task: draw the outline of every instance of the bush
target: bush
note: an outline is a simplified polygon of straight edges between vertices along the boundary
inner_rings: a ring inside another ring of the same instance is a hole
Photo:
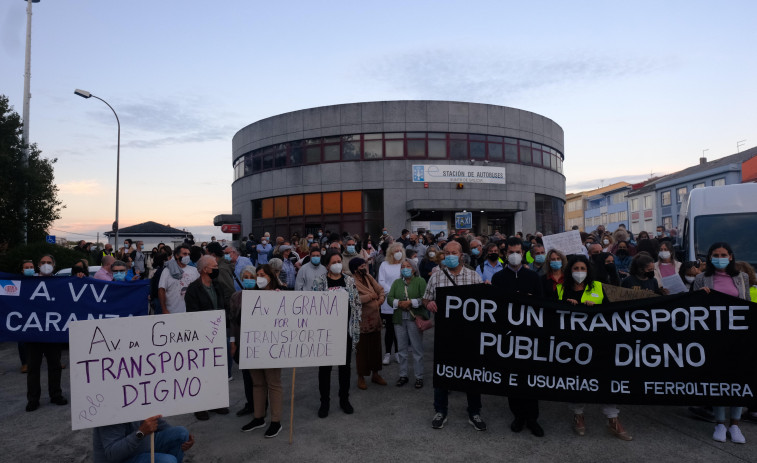
[[[24,260],[31,259],[34,263],[36,267],[41,257],[46,254],[52,255],[56,260],[55,271],[65,268],[72,267],[74,263],[85,257],[91,266],[92,263],[92,256],[87,256],[77,251],[58,245],[46,243],[32,243],[25,245],[17,246],[10,249],[4,254],[0,256],[0,271],[10,273],[21,273],[21,265]]]

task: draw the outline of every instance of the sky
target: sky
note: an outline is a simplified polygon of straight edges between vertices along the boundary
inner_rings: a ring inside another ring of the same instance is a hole
[[[261,2],[234,0],[223,2],[184,0],[109,2],[92,0],[43,0],[33,6],[31,79],[30,138],[48,158],[57,158],[55,177],[65,209],[51,231],[59,236],[94,240],[96,233],[109,230],[114,217],[117,126],[112,111],[100,101],[80,98],[72,92],[79,87],[110,102],[121,120],[120,225],[124,227],[150,220],[192,231],[198,239],[230,237],[211,225],[214,215],[231,212],[231,139],[237,131],[257,120],[290,111],[318,106],[367,101],[418,99],[465,101],[510,106],[547,116],[564,128],[566,192],[591,189],[619,181],[635,182],[695,165],[703,153],[710,160],[736,153],[738,141],[744,140],[741,150],[757,145],[756,27],[757,2],[751,1],[503,1]],[[6,94],[17,112],[22,113],[27,2],[6,0],[0,2],[0,94]]]

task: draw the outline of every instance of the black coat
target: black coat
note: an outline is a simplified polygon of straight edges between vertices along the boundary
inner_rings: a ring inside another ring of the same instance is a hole
[[[187,312],[193,312],[214,310],[212,301],[205,288],[201,278],[198,278],[188,286],[184,299]],[[229,306],[228,299],[223,298],[223,289],[221,285],[217,280],[212,280],[212,286],[215,291],[219,310],[224,310],[226,314],[226,324],[228,330],[229,322]]]
[[[506,265],[504,269],[494,274],[491,281],[492,286],[505,292],[525,294],[542,297],[543,295],[543,289],[539,275],[534,271],[526,268],[522,266],[517,273],[512,270]]]

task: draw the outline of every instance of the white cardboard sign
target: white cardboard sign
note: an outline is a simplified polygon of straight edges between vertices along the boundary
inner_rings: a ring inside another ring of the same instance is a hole
[[[328,291],[244,291],[242,297],[240,344],[240,369],[282,368],[312,366],[341,365],[345,363],[349,311],[348,294],[343,288],[334,288]]]
[[[204,311],[188,313],[108,319],[75,321],[70,324],[71,417],[73,430],[141,420],[158,414],[168,416],[229,406],[225,317],[224,311]]]
[[[542,238],[545,250],[547,252],[552,249],[555,249],[560,251],[567,256],[573,254],[580,254],[587,255],[586,247],[582,244],[580,232],[576,230],[544,236]]]

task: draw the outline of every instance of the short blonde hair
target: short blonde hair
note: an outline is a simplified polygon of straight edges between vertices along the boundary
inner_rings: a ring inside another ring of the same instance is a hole
[[[386,261],[390,264],[400,264],[405,258],[405,252],[403,244],[399,242],[394,242],[388,246],[386,256],[385,255]],[[402,252],[403,256],[400,260],[395,260],[394,255],[397,251]]]

